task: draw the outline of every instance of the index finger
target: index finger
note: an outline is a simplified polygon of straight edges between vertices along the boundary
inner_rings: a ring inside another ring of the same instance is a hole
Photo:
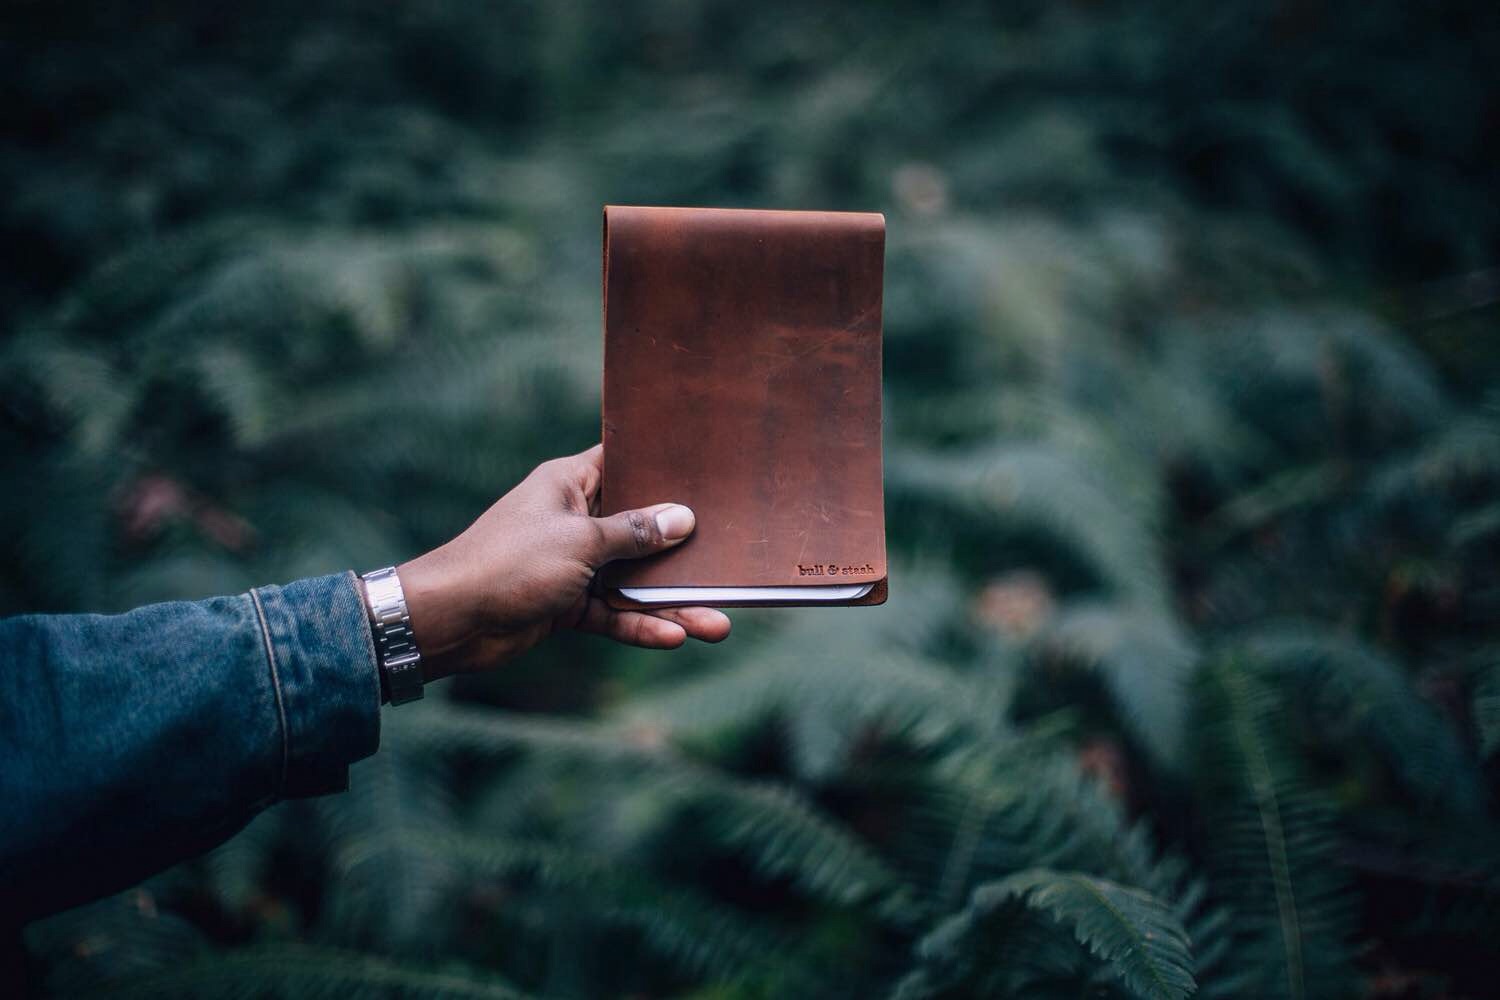
[[[584,451],[554,460],[552,464],[564,478],[580,489],[591,514],[596,513],[597,495],[603,472],[603,446],[601,442]]]
[[[591,466],[598,470],[602,470],[603,444],[600,442],[587,449],[572,456],[574,460]]]

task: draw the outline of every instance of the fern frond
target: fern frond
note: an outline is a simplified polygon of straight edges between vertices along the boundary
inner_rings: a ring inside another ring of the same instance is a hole
[[[1132,502],[1063,450],[1040,445],[1010,443],[953,456],[897,451],[886,457],[887,484],[895,503],[908,503],[950,513],[960,513],[996,528],[1026,536],[1042,531],[1073,555],[1104,587],[1128,601],[1152,608],[1165,606],[1167,582],[1155,533],[1157,513],[1149,503]]]
[[[289,831],[287,809],[274,807],[257,816],[234,837],[205,856],[202,861],[206,881],[220,902],[232,911],[242,910],[253,898],[262,886],[269,860],[276,847]]]
[[[997,753],[979,748],[951,756],[936,768],[925,809],[908,822],[911,831],[888,852],[923,871],[935,866],[923,856],[934,855],[943,879],[957,878],[964,893],[975,883],[1003,878],[1016,871],[1036,867],[1075,870],[1140,889],[1169,904],[1174,915],[1190,932],[1194,945],[1194,970],[1204,997],[1239,996],[1231,946],[1233,939],[1232,917],[1222,904],[1208,895],[1205,881],[1174,855],[1161,856],[1146,826],[1129,823],[1117,803],[1080,770],[1072,757],[1041,745],[1029,748],[1023,743]],[[966,820],[974,820],[971,851],[955,866]],[[939,885],[927,892],[940,903],[951,902],[955,894]]]
[[[1178,1000],[1191,994],[1196,987],[1190,971],[1189,943],[1185,931],[1162,903],[1144,892],[1080,874],[1031,869],[976,890],[972,904],[979,913],[1015,898],[1071,927],[1074,936],[1098,958],[1108,964],[1135,994],[1155,1000]]]
[[[511,718],[499,713],[453,710],[426,718],[410,730],[414,745],[442,749],[445,753],[538,754],[545,758],[567,758],[601,770],[601,776],[629,777],[631,797],[650,797],[657,805],[651,812],[664,824],[685,813],[700,818],[700,829],[717,835],[713,840],[723,849],[748,857],[756,871],[788,880],[810,896],[843,906],[880,902],[899,907],[904,888],[898,875],[864,844],[815,809],[791,789],[744,781],[691,762],[661,745],[631,745],[627,731],[587,723]]]
[[[1370,647],[1341,635],[1309,625],[1288,624],[1264,627],[1244,635],[1234,646],[1237,661],[1271,685],[1285,712],[1310,712],[1314,738],[1353,730],[1361,753],[1375,749],[1411,796],[1419,802],[1435,804],[1458,815],[1477,816],[1485,799],[1481,775],[1445,717],[1418,693],[1402,669]]]
[[[1131,736],[1150,752],[1156,765],[1170,770],[1180,766],[1189,672],[1198,653],[1189,637],[1171,616],[1158,611],[1095,603],[1082,603],[1064,609],[1039,638],[1039,647],[1047,653],[1081,661],[1101,673],[1110,696],[1120,710]]]
[[[56,995],[70,996],[130,977],[154,974],[210,954],[207,937],[182,915],[163,909],[159,897],[149,888],[143,887],[33,923],[25,932],[26,943],[32,952],[51,961],[47,986]]]
[[[733,980],[774,954],[783,966],[782,971],[810,991],[818,978],[809,957],[804,954],[790,932],[741,914],[729,905],[695,891],[654,878],[638,865],[617,863],[602,855],[589,855],[551,844],[454,833],[426,837],[413,848],[462,873],[469,892],[477,891],[474,879],[500,879],[515,888],[560,896],[575,921],[636,931],[651,950],[690,975],[721,981]],[[374,833],[349,849],[361,858],[376,859],[390,852],[394,838],[387,833]]]
[[[127,424],[140,397],[141,383],[121,370],[109,356],[54,329],[35,329],[22,332],[0,347],[0,379],[13,393],[21,380],[36,386],[42,401],[72,438],[80,455],[97,461],[110,453],[126,437]]]
[[[1001,872],[1030,867],[1068,868],[1085,871],[1128,884],[1151,886],[1157,862],[1153,843],[1145,828],[1128,826],[1118,804],[1078,768],[1075,760],[1063,754],[1034,755],[1023,752],[995,754],[979,749],[950,757],[938,766],[937,775],[954,790],[983,801],[992,819],[984,837]]]
[[[689,807],[699,826],[724,847],[751,857],[758,872],[767,877],[786,878],[810,896],[847,906],[860,905],[872,900],[884,900],[887,913],[900,913],[906,909],[906,889],[885,862],[809,806],[807,802],[786,786],[758,785],[692,779],[673,790]]]
[[[625,723],[689,744],[741,733],[772,720],[779,724],[796,777],[814,783],[826,782],[846,765],[851,748],[878,737],[927,751],[965,739],[1006,740],[1011,736],[1004,717],[1015,675],[1013,650],[987,647],[980,662],[961,671],[934,659],[946,634],[967,629],[966,606],[949,577],[918,569],[902,575],[905,599],[877,612],[868,628],[849,633],[834,611],[815,609],[779,613],[773,631],[724,668],[627,701],[614,714]]]
[[[1448,413],[1448,403],[1429,359],[1368,314],[1331,306],[1322,308],[1272,308],[1203,325],[1191,335],[1173,338],[1173,347],[1191,359],[1186,366],[1217,382],[1221,395],[1239,410],[1261,409],[1263,428],[1274,423],[1285,443],[1299,450],[1319,446],[1321,430],[1337,412],[1329,409],[1344,393],[1355,392],[1361,402],[1356,415],[1377,424],[1368,429],[1383,443],[1432,427]]]
[[[281,388],[260,362],[249,353],[226,342],[210,341],[192,354],[187,363],[192,377],[220,409],[229,426],[231,439],[237,447],[247,449],[259,446],[271,435],[281,416],[291,409],[287,401],[278,397]]]
[[[421,849],[421,841],[452,829],[455,822],[450,784],[441,778],[441,770],[422,757],[406,752],[398,732],[381,736],[386,748],[351,768],[349,792],[313,802],[330,867],[336,873],[319,925],[324,939],[345,946],[374,947],[382,951],[425,956],[433,953],[454,915],[448,905],[457,873],[439,857]],[[366,838],[369,830],[380,830],[389,837],[378,854],[369,852]]]
[[[774,649],[766,656],[676,686],[663,693],[641,697],[622,707],[621,716],[633,725],[661,731],[675,739],[689,742],[728,730],[741,729],[775,716],[789,717],[799,774],[814,781],[829,776],[842,761],[844,747],[870,727],[919,747],[935,747],[962,737],[1003,736],[1003,703],[983,685],[909,655],[890,650],[846,657],[835,654],[775,655]]]
[[[1407,453],[1387,462],[1373,478],[1370,489],[1377,502],[1389,503],[1399,499],[1447,493],[1470,483],[1493,483],[1500,478],[1500,419],[1486,412],[1457,420]]]
[[[1194,694],[1197,779],[1205,800],[1213,887],[1235,912],[1236,965],[1253,978],[1255,995],[1302,1000],[1312,997],[1352,995],[1356,987],[1348,952],[1352,926],[1347,889],[1338,869],[1332,814],[1319,798],[1306,791],[1287,752],[1279,706],[1265,684],[1234,658],[1207,661],[1197,674]]]
[[[1448,542],[1453,549],[1458,550],[1493,540],[1500,535],[1500,502],[1486,504],[1461,516],[1455,520],[1448,534]]]
[[[1250,532],[1261,528],[1287,513],[1325,500],[1347,481],[1347,475],[1341,467],[1332,463],[1319,463],[1280,470],[1268,479],[1230,498],[1209,517],[1203,527],[1201,544],[1211,550]]]
[[[1018,980],[1025,974],[1021,968],[997,969],[993,963],[1000,957],[985,943],[1011,936],[1016,925],[1027,919],[1039,919],[1076,939],[1131,996],[1152,1000],[1183,1000],[1196,990],[1187,934],[1168,908],[1149,894],[1102,879],[1071,872],[1028,869],[976,888],[967,907],[935,928],[917,945],[922,968],[898,987],[897,997],[964,995],[963,990],[977,988],[973,995],[988,996],[1000,975]],[[1076,975],[1086,983],[1088,970],[1078,968]],[[1045,971],[1043,979],[1055,978],[1056,968]],[[1006,957],[1017,958],[1013,949],[1006,949]],[[943,983],[940,990],[931,989],[935,982]]]

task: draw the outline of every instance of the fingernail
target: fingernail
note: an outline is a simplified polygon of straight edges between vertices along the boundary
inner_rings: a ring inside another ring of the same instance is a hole
[[[685,506],[674,504],[660,510],[656,515],[656,521],[663,539],[674,540],[686,537],[693,529],[695,524],[695,517],[692,511]]]

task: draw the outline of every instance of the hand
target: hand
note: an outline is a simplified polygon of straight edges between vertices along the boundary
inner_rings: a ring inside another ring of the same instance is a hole
[[[602,634],[628,644],[663,650],[680,646],[690,637],[715,643],[730,634],[730,620],[722,612],[701,606],[644,611],[616,611],[588,592],[596,570],[611,560],[649,555],[677,545],[693,531],[694,515],[688,508],[671,502],[596,518],[603,451],[598,444],[586,452],[542,463],[457,538],[397,568],[427,680],[491,668],[519,655],[556,630],[570,628]]]

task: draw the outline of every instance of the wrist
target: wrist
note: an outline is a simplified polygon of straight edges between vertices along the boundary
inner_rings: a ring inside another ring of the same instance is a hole
[[[455,654],[478,630],[474,623],[478,620],[472,606],[472,589],[464,585],[443,549],[439,548],[395,567],[404,587],[414,640],[421,654],[425,681],[434,681],[455,672],[451,663]]]

